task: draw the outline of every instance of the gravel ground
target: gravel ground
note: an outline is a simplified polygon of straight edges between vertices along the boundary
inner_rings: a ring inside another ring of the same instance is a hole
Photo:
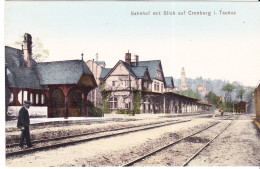
[[[33,167],[68,166],[115,166],[122,165],[125,161],[130,160],[137,157],[141,154],[143,154],[155,147],[162,146],[160,145],[165,144],[175,138],[181,137],[183,134],[187,134],[195,130],[198,130],[202,127],[204,127],[210,123],[213,123],[213,120],[209,119],[203,119],[199,120],[197,119],[190,122],[182,123],[139,132],[133,133],[128,134],[120,136],[97,140],[79,144],[67,147],[50,150],[49,151],[37,152],[20,157],[13,157],[6,159],[6,165],[9,167],[27,167],[31,166]],[[55,160],[52,159],[55,157]]]
[[[99,123],[88,125],[71,125],[67,126],[45,127],[41,127],[37,129],[31,130],[30,129],[31,140],[37,140],[50,138],[66,136],[85,133],[101,131],[108,130],[125,127],[130,127],[147,124],[166,121],[169,121],[169,119],[150,119],[146,120],[142,120],[125,122],[112,122],[110,121],[106,123],[103,123],[99,124]],[[20,136],[21,132],[19,131],[15,131],[11,132],[6,132],[6,144],[18,143],[19,141]]]
[[[181,166],[195,153],[208,142],[216,136],[230,121],[224,121],[204,131],[186,139],[162,151],[161,151],[137,164],[134,166]]]
[[[193,160],[189,164],[189,166],[260,166],[260,135],[253,123],[251,119],[252,115],[248,114],[250,115],[245,115],[241,116],[225,131],[205,149]]]
[[[85,166],[120,166],[140,156],[145,154],[155,148],[161,147],[171,142],[201,129],[223,118],[214,118],[198,118],[191,121],[138,132],[102,139],[65,147],[29,154],[22,156],[11,157],[6,160],[6,166],[11,167],[67,167],[74,166],[78,167]],[[194,166],[258,166],[260,161],[259,152],[259,134],[255,128],[249,115],[242,116],[213,142],[196,157],[189,165]],[[201,135],[195,135],[192,139],[181,142],[182,146],[167,150],[167,153],[158,153],[156,157],[147,163],[143,163],[143,166],[170,166],[179,165],[177,158],[180,158],[179,161],[183,161],[191,156],[184,153],[188,149],[192,151],[188,152],[191,154],[199,147],[213,137],[212,132],[208,131]],[[130,126],[147,123],[169,120],[169,118],[150,118],[148,119],[138,119],[138,121],[122,122],[110,122],[99,124],[85,125],[76,125],[63,127],[43,128],[37,130],[33,130],[32,134],[38,137],[43,137],[53,136],[53,133],[59,133],[62,135],[73,132],[93,131],[120,127],[125,126]],[[14,137],[20,134],[19,132],[16,133],[12,132],[7,137]],[[229,120],[224,120],[222,124],[227,124]],[[187,119],[185,116],[181,119]],[[191,148],[187,148],[188,144]],[[177,120],[175,118],[171,120]],[[177,162],[171,162],[175,160]]]

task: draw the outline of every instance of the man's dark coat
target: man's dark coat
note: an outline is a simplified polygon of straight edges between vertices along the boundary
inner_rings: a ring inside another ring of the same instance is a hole
[[[28,111],[24,106],[20,109],[19,113],[17,125],[17,127],[26,127],[30,125],[30,120]]]

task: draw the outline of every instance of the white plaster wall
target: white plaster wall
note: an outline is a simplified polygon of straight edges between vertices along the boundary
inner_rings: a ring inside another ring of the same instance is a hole
[[[108,90],[128,90],[129,88],[129,84],[127,87],[125,84],[125,80],[129,81],[129,73],[128,71],[122,63],[120,63],[110,75],[106,80],[105,85],[105,89]],[[131,88],[137,88],[137,84],[139,85],[135,78],[131,75],[130,76],[131,84]],[[114,86],[112,86],[112,82],[115,81],[116,83],[116,85]]]
[[[87,61],[86,63],[90,70],[93,74],[95,78],[98,85],[99,85],[100,81],[99,80],[100,74],[101,76],[102,67],[99,65],[95,63],[91,60]]]
[[[28,110],[30,116],[34,116],[47,117],[47,106],[31,106]],[[9,106],[8,109],[8,116],[18,116],[19,110],[20,110],[22,106]]]
[[[163,92],[165,92],[164,85],[165,84],[161,81],[154,79],[152,81],[152,91]],[[154,86],[155,82],[156,84],[159,83],[159,91],[155,90]],[[163,85],[163,90],[161,90],[161,85]]]

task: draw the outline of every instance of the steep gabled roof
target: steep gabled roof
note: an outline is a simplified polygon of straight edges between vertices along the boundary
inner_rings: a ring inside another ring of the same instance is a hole
[[[40,89],[44,89],[44,86],[41,86],[38,78],[36,74],[33,70],[26,67],[20,67],[19,69],[15,68],[11,68],[11,74],[8,75],[8,77],[9,87],[24,88]]]
[[[96,63],[98,65],[105,65],[105,61],[96,61],[93,63]]]
[[[77,84],[79,80],[83,74],[91,75],[93,76],[92,72],[91,72],[83,60],[68,60],[66,61],[46,62],[41,62],[36,65],[36,69],[38,76],[40,80],[40,84],[43,85],[62,84]]]
[[[174,87],[173,77],[165,77],[166,86],[171,88],[175,88]]]
[[[133,72],[136,78],[144,78],[146,70],[148,73],[149,74],[148,68],[145,66],[140,66],[138,67],[131,67],[131,69]]]
[[[160,60],[152,60],[150,61],[139,61],[138,63],[139,65],[137,66],[146,66],[148,68],[151,78],[154,79],[156,75],[156,73],[158,69],[159,65],[161,62]],[[137,63],[133,62],[130,64],[134,65]]]
[[[6,66],[10,72],[7,76],[9,87],[22,88],[42,89],[44,89],[44,87],[40,85],[40,83],[35,71],[32,69],[26,67],[25,64],[22,51],[20,49],[16,49],[11,47],[5,46],[5,60]]]
[[[162,67],[161,62],[160,60],[152,60],[148,61],[140,61],[138,62],[138,66],[146,66],[148,69],[150,76],[151,79],[156,79],[156,74],[159,69],[161,69],[162,71],[162,77],[163,75],[162,79],[165,85],[166,85],[166,84]],[[136,62],[131,62],[131,64],[135,66],[136,64]]]
[[[139,67],[135,66],[131,65],[131,66],[125,62],[121,60],[118,61],[118,62],[113,68],[109,69],[104,69],[106,68],[102,69],[102,70],[101,74],[100,79],[106,79],[109,75],[109,74],[113,72],[120,63],[122,63],[127,70],[131,72],[129,73],[136,78],[144,78],[146,72],[147,72],[150,79],[150,74],[148,68],[145,66],[137,66]]]
[[[102,68],[102,69],[99,79],[104,79],[106,75],[110,72],[112,68]]]

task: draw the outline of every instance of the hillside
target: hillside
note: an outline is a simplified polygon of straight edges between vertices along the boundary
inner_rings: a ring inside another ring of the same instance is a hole
[[[221,90],[227,83],[231,83],[229,81],[217,79],[204,79],[201,77],[197,77],[196,79],[186,78],[186,85],[187,85],[189,89],[191,89],[196,93],[200,94],[203,101],[206,101],[204,97],[207,93],[211,91],[217,95],[222,97],[224,100],[225,92]],[[239,90],[239,89],[243,88],[245,90],[245,94],[243,96],[243,101],[250,101],[249,94],[255,88],[251,87],[244,86],[237,82],[232,82],[231,84],[235,86],[236,88],[232,93],[232,100],[238,101],[237,94]],[[181,80],[179,79],[174,79],[174,83],[175,87],[181,87]]]

